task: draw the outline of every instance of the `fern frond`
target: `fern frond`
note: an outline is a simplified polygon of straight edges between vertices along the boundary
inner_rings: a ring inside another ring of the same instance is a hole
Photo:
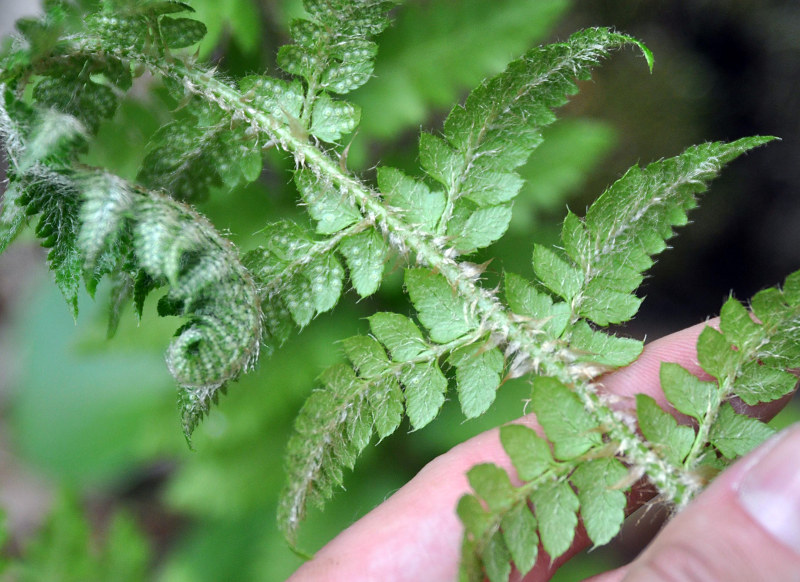
[[[185,317],[189,320],[177,332],[167,351],[167,367],[181,387],[179,402],[181,407],[184,432],[189,437],[199,421],[217,398],[218,390],[253,365],[258,357],[262,326],[259,297],[253,280],[238,258],[238,254],[232,244],[219,235],[207,219],[187,206],[164,195],[134,188],[117,177],[104,174],[92,174],[84,178],[81,241],[87,269],[93,272],[102,253],[109,253],[126,266],[130,280],[141,277],[140,271],[152,282],[151,289],[160,284],[169,285],[169,291],[158,303],[159,314]]]
[[[9,153],[11,183],[0,213],[0,251],[18,233],[28,215],[39,214],[37,233],[52,248],[48,260],[74,312],[81,276],[90,292],[106,274],[112,278],[112,325],[130,296],[140,314],[146,295],[163,284],[169,288],[157,306],[160,314],[187,318],[166,352],[169,369],[181,386],[180,403],[187,438],[227,383],[255,363],[262,340],[272,347],[339,301],[347,268],[355,292],[366,297],[379,287],[390,247],[416,265],[405,270],[405,283],[416,317],[380,312],[369,317],[371,336],[349,338],[343,345],[351,364],[331,367],[302,410],[288,448],[289,482],[279,512],[291,540],[308,503],[322,503],[375,434],[381,439],[396,430],[404,413],[416,430],[436,417],[445,399],[450,366],[465,417],[479,416],[491,405],[503,378],[534,374],[531,404],[552,447],[527,429],[506,427],[500,436],[523,484],[515,487],[505,471],[490,465],[477,466],[468,475],[475,494],[464,497],[458,511],[466,525],[464,576],[507,580],[512,560],[522,573],[533,567],[539,542],[554,559],[570,546],[579,514],[592,541],[603,544],[619,530],[626,502],[616,483],[646,474],[664,498],[683,505],[703,486],[693,470],[701,464],[720,468],[771,432],[763,424],[736,414],[726,400],[736,394],[749,404],[778,398],[792,389],[793,379],[784,369],[800,366],[797,343],[800,274],[752,300],[756,321],[733,299],[722,311],[721,331],[705,330],[698,341],[698,359],[715,381],[688,380],[686,370],[666,365],[661,375],[668,401],[698,422],[696,427],[682,426],[644,395],[637,399],[636,415],[613,405],[596,377],[637,357],[642,344],[593,328],[629,319],[641,303],[634,293],[651,262],[695,203],[695,196],[725,163],[770,138],[701,145],[677,157],[630,171],[594,203],[583,220],[569,213],[562,232],[563,251],[536,245],[532,255],[536,284],[509,273],[504,276],[505,301],[481,284],[482,267],[457,258],[496,241],[506,230],[522,180],[516,171],[541,142],[541,130],[607,53],[629,43],[639,47],[652,66],[651,53],[635,39],[604,29],[583,30],[562,43],[534,49],[480,86],[447,116],[442,134],[420,136],[420,161],[433,186],[389,167],[377,170],[377,191],[346,170],[346,153],[334,143],[355,129],[361,114],[356,106],[333,98],[362,85],[371,76],[376,47],[371,38],[385,28],[393,2],[373,0],[304,0],[309,19],[292,22],[293,44],[279,50],[279,65],[296,79],[287,81],[252,75],[234,85],[178,50],[200,41],[206,28],[192,19],[173,16],[192,9],[181,1],[109,1],[89,21],[89,31],[71,31],[72,7],[52,2],[44,18],[19,25],[23,37],[0,55],[0,83],[4,83],[0,128]],[[203,216],[179,200],[199,200],[214,186],[234,187],[259,176],[262,148],[280,146],[295,159],[294,181],[312,222],[311,229],[287,222],[269,226],[265,245],[240,260],[237,251]],[[156,133],[137,179],[146,189],[77,163],[79,153],[142,69],[157,75],[185,111]]]
[[[349,92],[362,85],[368,80],[372,72],[377,45],[369,39],[382,31],[389,23],[387,13],[397,2],[381,0],[359,0],[354,2],[345,0],[304,0],[303,5],[311,18],[294,20],[291,24],[290,31],[295,44],[284,45],[278,52],[278,62],[286,72],[303,77],[312,91],[324,90],[342,94]]]
[[[315,315],[330,310],[337,303],[342,291],[344,270],[334,252],[342,236],[316,240],[299,225],[285,221],[269,225],[265,230],[267,245],[249,252],[244,258],[245,264],[258,283],[263,304],[274,303],[273,309],[287,309],[297,326],[305,327]],[[277,322],[268,319],[265,327],[268,333]],[[279,345],[281,334],[269,333],[277,336]]]
[[[556,119],[551,110],[564,104],[568,95],[577,92],[576,79],[586,79],[595,65],[613,49],[628,44],[640,46],[651,63],[650,53],[635,39],[603,29],[591,29],[574,34],[567,42],[533,49],[520,59],[512,62],[503,73],[485,82],[471,93],[463,106],[456,106],[445,121],[443,137],[423,133],[420,140],[420,162],[425,171],[445,188],[447,205],[438,231],[440,235],[447,234],[453,247],[460,252],[468,252],[488,245],[504,233],[510,219],[509,202],[518,194],[523,181],[514,170],[524,162],[541,141],[541,129]],[[476,229],[486,231],[476,237]]]
[[[206,33],[206,28],[204,24],[196,20],[184,17],[176,18],[171,15],[184,12],[195,12],[189,4],[175,0],[146,0],[142,1],[128,0],[105,0],[103,4],[103,12],[91,15],[87,22],[90,30],[100,38],[106,46],[122,49],[132,49],[141,50],[152,47],[156,48],[160,53],[165,53],[172,49],[178,49],[188,47],[202,40]]]
[[[30,203],[34,197],[40,200],[35,208],[41,208],[47,195],[45,183],[50,179],[60,181],[46,164],[62,168],[67,168],[74,151],[86,136],[83,127],[77,119],[50,109],[35,111],[17,100],[0,84],[4,105],[0,105],[0,135],[5,143],[10,165],[10,183],[3,197],[3,205],[0,211],[0,253],[14,239],[24,225],[26,216],[38,212]],[[44,218],[40,231],[47,236],[58,231],[58,225],[44,223],[60,222],[58,215]],[[69,186],[64,179],[59,194],[62,208],[71,196],[63,191]],[[38,183],[38,194],[27,193],[23,181],[29,184]],[[58,264],[58,254],[64,252],[57,250],[53,257]],[[65,295],[72,297],[71,291]],[[66,231],[71,227],[65,224]]]
[[[220,236],[206,219],[188,207],[167,197],[153,194],[137,203],[134,243],[138,260],[149,276],[157,280],[165,279],[171,290],[160,302],[159,311],[163,314],[178,315],[190,318],[168,348],[167,363],[172,374],[184,389],[181,400],[184,431],[189,435],[215,399],[219,388],[252,366],[257,359],[261,334],[261,315],[258,295],[252,279],[240,262],[232,244]]]
[[[715,380],[711,382],[701,382],[684,369],[674,364],[663,364],[660,375],[663,389],[668,401],[679,411],[698,420],[698,429],[690,449],[686,450],[681,461],[690,467],[716,456],[721,456],[723,466],[748,452],[773,433],[772,429],[760,421],[737,413],[725,402],[735,395],[749,405],[773,401],[786,395],[795,388],[797,380],[789,371],[797,368],[800,361],[800,347],[794,337],[800,322],[800,272],[795,272],[786,278],[783,289],[773,288],[756,293],[751,302],[752,314],[737,300],[730,298],[720,312],[720,331],[709,327],[700,334],[697,342],[698,362]],[[685,505],[691,495],[677,501]]]
[[[550,445],[525,426],[509,426],[501,428],[501,441],[523,483],[513,488],[503,470],[492,465],[475,467],[470,473],[470,482],[476,493],[464,496],[459,504],[459,514],[466,526],[462,575],[467,579],[479,579],[484,573],[491,580],[507,580],[507,564],[511,558],[523,575],[536,561],[514,546],[520,536],[535,546],[539,538],[552,560],[569,548],[576,523],[572,517],[577,510],[593,544],[604,544],[617,534],[622,524],[626,502],[624,492],[639,477],[636,464],[628,470],[617,458],[620,442],[605,442],[597,425],[576,394],[557,381],[544,377],[534,379],[532,407],[553,448],[551,459]],[[742,304],[731,298],[722,309],[719,331],[708,326],[697,338],[698,361],[716,380],[703,382],[677,364],[662,363],[661,384],[668,401],[678,411],[697,420],[697,426],[680,425],[649,396],[636,395],[637,423],[653,454],[662,456],[674,465],[683,466],[685,487],[669,500],[682,508],[706,484],[694,473],[704,464],[705,472],[718,471],[750,451],[775,432],[760,420],[736,413],[727,400],[735,394],[751,405],[780,398],[796,387],[796,377],[786,371],[800,364],[800,350],[796,341],[787,339],[796,332],[800,314],[800,271],[788,276],[782,289],[774,288],[759,292],[752,300],[754,319]],[[516,514],[532,505],[533,513],[521,526]],[[786,354],[770,361],[770,353]],[[774,346],[790,340],[792,345]]]
[[[245,119],[293,154],[311,190],[303,196],[317,214],[317,224],[334,236],[349,226],[362,223],[375,226],[397,250],[414,254],[418,263],[438,271],[454,294],[462,298],[481,326],[450,344],[432,344],[432,353],[408,369],[405,389],[419,385],[413,378],[438,378],[441,374],[435,359],[482,337],[505,345],[504,355],[511,360],[509,372],[518,375],[533,371],[550,374],[575,390],[584,407],[593,411],[597,426],[610,426],[609,438],[619,444],[626,459],[645,468],[668,496],[675,497],[684,486],[675,478],[677,469],[662,458],[654,456],[633,430],[628,417],[608,407],[591,383],[591,379],[612,366],[580,360],[582,352],[561,344],[542,343],[537,325],[518,325],[519,317],[507,310],[492,292],[481,288],[476,281],[473,268],[453,261],[453,256],[462,250],[452,244],[452,227],[441,224],[453,222],[467,238],[473,225],[478,236],[465,239],[477,247],[476,241],[490,241],[504,230],[503,218],[508,211],[506,202],[479,207],[465,196],[454,199],[462,190],[446,189],[444,219],[437,218],[440,233],[423,233],[407,224],[403,217],[410,209],[389,207],[383,198],[349,175],[337,160],[309,143],[307,128],[310,124],[291,116],[277,117],[274,107],[267,111],[247,106],[242,113]],[[155,64],[145,56],[130,54],[131,58],[178,82],[190,93],[200,96],[227,111],[239,110],[238,105],[249,101],[245,95],[207,73],[195,73],[179,62]],[[472,165],[483,163],[477,152],[491,159],[494,150],[481,134],[474,140],[468,126],[458,130],[457,120],[469,121],[469,99],[464,113],[455,113],[445,130],[446,139],[430,138],[429,158],[437,162],[426,166],[434,175],[457,168],[460,161],[453,148],[467,144]],[[604,30],[598,30],[574,37],[587,43],[586,51],[579,53],[590,61],[604,50],[633,40]],[[557,106],[571,90],[570,70],[583,71],[580,59],[573,63],[567,58],[562,69],[550,63],[558,72],[552,79],[559,95],[545,93],[544,101]],[[436,414],[444,389],[437,388],[419,400],[423,407],[409,407],[419,422],[426,422]],[[591,351],[614,342],[588,328],[578,329],[577,322],[568,329]],[[513,170],[536,141],[536,133],[530,132],[522,136],[523,147],[500,159]],[[346,212],[347,216],[328,216],[325,196],[333,196],[345,204],[333,213]],[[531,111],[523,110],[524,116],[536,114],[537,123],[549,123],[552,113],[532,107]],[[631,347],[617,345],[613,364],[617,364],[632,353]],[[499,192],[508,192],[515,179],[498,174]],[[285,331],[289,310],[277,308],[280,334]],[[458,213],[456,202],[467,199]],[[322,194],[313,188],[317,185],[325,185]],[[504,119],[499,108],[492,114]],[[600,40],[592,46],[591,35]],[[326,218],[336,219],[328,225]],[[500,93],[505,85],[498,83]]]
[[[628,474],[628,469],[618,460],[603,439],[590,412],[586,410],[577,395],[553,378],[535,378],[532,406],[553,448],[530,428],[517,425],[504,426],[500,430],[501,441],[523,483],[515,487],[504,470],[492,464],[478,465],[469,471],[468,478],[475,493],[464,495],[458,505],[458,513],[465,525],[461,577],[467,580],[481,580],[485,575],[492,582],[507,582],[512,562],[523,576],[536,564],[539,543],[553,560],[564,553],[573,542],[579,514],[590,539],[598,545],[607,543],[619,530],[625,517],[626,496],[618,487]]]
[[[75,119],[48,109],[35,111],[17,100],[0,84],[4,102],[0,106],[0,133],[5,139],[10,162],[9,175],[12,187],[4,195],[1,219],[3,226],[0,248],[4,248],[17,234],[23,226],[25,216],[40,215],[34,232],[42,241],[42,246],[49,248],[48,261],[57,285],[63,294],[74,317],[78,314],[78,293],[82,271],[82,260],[76,243],[79,229],[79,194],[74,185],[67,165],[74,145],[82,142],[83,132],[82,125]],[[9,109],[20,113],[19,121],[12,120]]]
[[[21,214],[40,214],[35,232],[51,250],[47,258],[73,314],[77,316],[77,296],[82,276],[91,292],[104,274],[118,272],[131,281],[146,274],[147,289],[140,287],[138,301],[141,305],[142,293],[166,282],[171,289],[162,301],[162,313],[190,318],[168,349],[167,365],[183,389],[183,424],[188,437],[222,385],[252,365],[257,357],[261,331],[261,316],[256,288],[233,246],[216,232],[207,220],[191,209],[160,194],[137,189],[115,176],[64,167],[70,162],[70,145],[81,135],[79,121],[60,124],[61,132],[39,138],[42,129],[53,127],[48,118],[66,119],[62,113],[29,111],[32,121],[30,130],[13,123],[5,106],[0,107],[0,126],[7,139],[12,185],[3,200],[3,244],[21,227]],[[12,98],[5,92],[7,102]]]
[[[210,109],[200,102],[189,109],[193,112],[189,119],[169,123],[161,128],[152,139],[137,178],[140,183],[152,190],[165,189],[176,199],[195,202],[204,200],[212,187],[224,186],[229,189],[254,181],[260,176],[262,168],[262,155],[257,133],[249,130],[247,126],[232,127],[231,122],[217,109]]]
[[[18,199],[19,204],[24,205],[28,215],[38,214],[39,218],[34,230],[37,237],[42,239],[41,245],[50,249],[47,256],[49,266],[54,274],[55,281],[65,298],[74,318],[78,313],[78,294],[83,271],[83,263],[80,251],[77,246],[77,239],[80,227],[79,215],[80,201],[80,194],[69,177],[42,166],[34,166],[16,186],[23,192]]]
[[[396,379],[391,376],[376,379],[370,370],[369,360],[386,363],[386,354],[378,344],[370,345],[370,338],[356,338],[350,339],[347,349],[354,365],[358,367],[358,376],[350,366],[340,365],[328,369],[320,379],[324,388],[315,391],[305,403],[296,420],[296,430],[288,444],[286,462],[289,484],[282,494],[278,519],[290,543],[296,543],[296,531],[309,502],[319,505],[332,494],[333,487],[343,485],[343,468],[352,468],[357,457],[376,432],[381,439],[395,430],[400,423],[402,412],[402,393]]]
[[[419,262],[439,271],[437,275],[425,269],[406,271],[406,288],[424,326],[430,331],[430,342],[410,319],[394,314],[377,314],[369,319],[373,334],[391,356],[392,363],[386,366],[385,374],[396,377],[405,391],[406,411],[415,429],[433,420],[443,402],[446,383],[437,360],[452,351],[463,409],[469,415],[480,413],[491,404],[508,356],[512,358],[510,372],[519,375],[546,364],[550,373],[558,374],[571,384],[576,379],[569,370],[575,358],[571,355],[566,362],[540,341],[538,328],[517,326],[512,315],[491,292],[479,288],[472,268],[455,262],[442,237],[413,228],[405,220],[436,225],[441,236],[448,210],[461,193],[458,180],[440,180],[445,187],[452,186],[445,196],[431,191],[423,184],[392,169],[381,169],[378,176],[388,207],[317,157],[308,155],[303,158],[312,169],[300,171],[312,186],[316,177],[340,175],[318,195],[337,196],[340,202],[330,232],[355,222],[358,210],[376,222],[400,251],[413,250]],[[561,61],[542,49],[552,60],[542,63],[544,82],[539,80],[541,95],[536,93],[537,83],[526,77],[530,70],[510,67],[508,71],[475,91],[463,110],[455,109],[444,128],[451,141],[423,135],[421,153],[423,164],[430,173],[434,160],[440,167],[454,167],[465,154],[451,148],[464,144],[472,165],[485,156],[497,156],[496,165],[512,169],[524,161],[529,151],[503,156],[491,149],[500,147],[503,128],[515,135],[517,120],[538,111],[540,122],[553,120],[549,107],[541,108],[533,100],[542,97],[550,107],[561,103],[574,84],[568,77],[571,72],[587,70],[599,52],[633,40],[601,30],[575,36],[575,43],[586,48],[573,53],[570,45],[560,46]],[[491,204],[470,215],[462,213],[452,224],[460,224],[466,240],[491,242],[505,230],[504,218],[510,211],[508,204]],[[469,115],[484,124],[484,130],[471,134]],[[511,115],[502,111],[525,99],[526,91],[531,99]],[[318,221],[329,214],[311,208],[311,213]],[[532,124],[533,142],[538,140],[538,125]],[[502,190],[509,181],[498,180],[497,187]],[[443,208],[440,216],[429,212]],[[505,354],[495,349],[503,343]]]
[[[723,166],[745,152],[771,141],[772,137],[752,137],[729,143],[715,142],[689,148],[679,156],[651,164],[643,169],[635,166],[631,169],[592,204],[583,220],[569,212],[563,227],[562,238],[566,252],[578,269],[558,266],[556,276],[549,269],[554,266],[551,261],[533,260],[537,273],[553,279],[564,277],[577,281],[572,289],[557,289],[551,281],[545,281],[545,285],[569,302],[575,317],[584,317],[600,325],[625,321],[635,315],[641,301],[632,294],[642,282],[643,274],[653,263],[650,257],[663,251],[674,227],[686,224],[688,211],[696,207],[696,195],[706,189],[707,182],[715,177]]]
[[[295,19],[289,27],[294,43],[282,46],[278,53],[278,64],[287,72],[305,79],[306,90],[299,119],[301,126],[319,140],[334,142],[343,135],[351,133],[359,123],[361,109],[350,103],[333,99],[330,94],[346,94],[367,82],[372,73],[377,46],[371,39],[389,25],[388,12],[396,5],[396,0],[325,0],[304,0],[303,4],[310,19]]]

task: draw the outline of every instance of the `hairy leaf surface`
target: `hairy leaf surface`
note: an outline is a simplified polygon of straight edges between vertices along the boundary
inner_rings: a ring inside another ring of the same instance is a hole
[[[566,252],[582,273],[581,290],[571,298],[573,312],[600,325],[624,322],[635,314],[641,301],[632,294],[641,285],[643,274],[654,263],[650,257],[663,251],[674,227],[686,224],[688,211],[696,207],[696,194],[705,190],[707,182],[714,178],[723,166],[747,151],[774,139],[769,137],[752,137],[729,143],[715,142],[689,148],[679,156],[651,164],[644,168],[633,167],[592,204],[583,220],[570,213],[564,223],[562,238]]]
[[[549,45],[529,51],[524,57],[511,63],[505,72],[485,82],[471,93],[464,104],[453,109],[445,122],[443,138],[424,133],[420,140],[420,161],[427,173],[444,186],[448,203],[443,224],[457,251],[466,252],[486,246],[501,236],[507,228],[510,214],[506,215],[506,203],[515,197],[522,185],[522,180],[514,170],[523,163],[541,141],[541,129],[555,120],[552,109],[565,104],[567,95],[578,91],[574,80],[587,78],[592,68],[612,49],[628,43],[640,44],[634,39],[602,29],[592,29],[575,34],[565,43]],[[469,236],[470,217],[477,214],[481,218],[474,223],[486,225],[479,237]]]

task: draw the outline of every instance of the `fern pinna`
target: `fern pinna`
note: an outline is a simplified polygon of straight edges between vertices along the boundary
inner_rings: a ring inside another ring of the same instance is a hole
[[[636,359],[643,345],[602,329],[632,319],[642,301],[635,293],[646,272],[707,185],[727,162],[772,138],[754,137],[691,147],[679,156],[629,170],[603,193],[583,216],[567,213],[558,247],[533,245],[531,278],[505,272],[501,291],[481,285],[482,266],[469,262],[470,255],[504,236],[522,180],[517,171],[542,141],[542,129],[555,121],[555,112],[610,52],[632,44],[653,67],[650,51],[637,39],[602,28],[580,31],[562,42],[533,49],[472,91],[446,118],[442,131],[419,136],[420,176],[378,166],[374,183],[347,170],[345,138],[357,129],[361,111],[341,97],[369,80],[377,49],[373,38],[387,26],[394,2],[371,0],[304,0],[307,17],[291,23],[292,42],[277,53],[284,77],[223,78],[183,49],[198,43],[206,31],[185,2],[108,0],[83,19],[68,2],[48,1],[43,18],[17,22],[18,33],[0,56],[0,126],[9,167],[0,220],[0,252],[36,217],[34,231],[49,250],[48,263],[72,313],[77,316],[80,280],[92,294],[104,276],[112,285],[111,331],[128,302],[141,315],[147,295],[166,286],[157,312],[186,318],[167,350],[167,364],[177,383],[183,428],[187,438],[227,385],[286,340],[295,326],[302,328],[337,304],[347,281],[360,297],[376,293],[391,255],[405,260],[404,285],[417,314],[378,312],[369,317],[370,334],[342,340],[347,361],[326,370],[299,415],[287,452],[288,481],[278,515],[290,544],[309,503],[322,504],[371,440],[394,433],[405,414],[415,430],[434,420],[452,384],[467,419],[485,413],[505,379],[527,376],[532,386],[530,403],[548,440],[518,424],[501,428],[501,440],[516,470],[517,486],[503,469],[487,463],[468,472],[474,493],[462,497],[457,509],[464,524],[463,579],[508,580],[512,564],[523,574],[535,565],[539,544],[552,559],[569,549],[579,517],[594,544],[608,543],[623,524],[628,477],[646,475],[664,498],[681,508],[705,485],[705,478],[756,446],[772,429],[734,411],[728,400],[735,395],[750,404],[778,399],[793,389],[796,379],[785,370],[800,367],[800,350],[794,333],[800,318],[800,274],[789,275],[783,286],[756,294],[748,308],[731,298],[722,309],[719,330],[708,327],[698,339],[698,358],[714,381],[701,381],[676,364],[663,364],[660,378],[668,401],[695,424],[682,425],[647,396],[638,397],[635,411],[613,407],[597,378]],[[265,225],[263,246],[243,254],[192,206],[217,189],[230,189],[259,178],[265,149],[278,148],[295,161],[294,184],[313,226],[282,220]],[[159,80],[179,107],[153,137],[135,179],[130,181],[84,162],[83,153],[121,98],[145,72]]]

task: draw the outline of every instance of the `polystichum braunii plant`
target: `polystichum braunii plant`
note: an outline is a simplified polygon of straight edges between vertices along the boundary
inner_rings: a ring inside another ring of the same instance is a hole
[[[642,300],[634,292],[677,226],[684,225],[697,197],[726,163],[773,138],[755,137],[693,146],[677,157],[631,168],[593,203],[584,216],[567,213],[558,247],[534,245],[531,277],[505,272],[500,290],[482,285],[483,267],[470,262],[470,255],[504,236],[522,180],[516,171],[542,142],[542,129],[555,121],[555,112],[610,52],[632,44],[652,67],[651,52],[637,39],[603,28],[584,30],[559,43],[533,49],[484,82],[449,113],[441,131],[419,136],[420,176],[381,166],[374,175],[358,176],[347,169],[346,137],[357,129],[361,111],[341,97],[369,81],[377,48],[373,38],[387,26],[394,2],[370,0],[304,0],[307,18],[291,23],[292,42],[278,51],[281,78],[256,75],[227,80],[184,50],[203,38],[205,25],[187,16],[192,8],[184,2],[106,0],[97,13],[81,16],[69,3],[50,1],[42,19],[23,20],[0,56],[0,127],[9,167],[0,220],[0,252],[30,223],[49,251],[48,263],[74,315],[81,283],[93,294],[102,277],[112,280],[111,330],[129,302],[141,316],[147,295],[165,286],[157,312],[186,318],[167,350],[167,364],[178,385],[181,419],[187,439],[227,385],[320,313],[333,309],[348,283],[362,298],[378,290],[390,255],[406,261],[404,283],[417,317],[382,311],[369,316],[370,334],[342,340],[348,362],[327,369],[301,411],[287,455],[288,482],[278,514],[291,544],[308,503],[323,503],[372,438],[394,433],[405,414],[415,430],[433,421],[451,388],[468,419],[485,413],[505,378],[529,377],[532,388],[530,404],[550,442],[521,425],[503,426],[500,437],[522,485],[515,486],[504,470],[486,463],[468,472],[474,494],[463,496],[457,508],[465,527],[463,579],[507,580],[512,563],[523,573],[535,565],[539,543],[553,559],[569,548],[579,516],[594,544],[606,543],[621,529],[626,501],[624,484],[646,475],[664,499],[681,508],[704,487],[707,478],[767,438],[772,429],[732,410],[731,396],[752,404],[778,399],[794,389],[795,377],[785,370],[800,367],[800,272],[789,276],[782,287],[759,292],[747,308],[732,298],[722,308],[719,331],[708,327],[698,339],[698,359],[714,381],[701,381],[676,364],[663,364],[660,380],[669,403],[695,423],[683,426],[648,397],[641,395],[630,413],[613,407],[596,378],[637,358],[642,343],[602,330],[633,318]],[[313,227],[285,220],[266,224],[262,247],[243,254],[192,206],[214,189],[235,187],[259,178],[265,149],[276,148],[294,159],[294,184]],[[153,135],[135,181],[86,164],[83,156],[105,119],[114,115],[120,97],[145,80],[160,82],[176,104],[175,115]]]

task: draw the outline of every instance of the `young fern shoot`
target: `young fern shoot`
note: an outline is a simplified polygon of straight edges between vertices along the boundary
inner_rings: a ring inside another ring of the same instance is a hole
[[[643,344],[602,329],[635,316],[642,299],[635,294],[653,260],[724,165],[773,138],[755,137],[693,146],[678,156],[629,170],[597,199],[582,218],[570,212],[564,220],[559,248],[533,244],[531,278],[505,272],[501,292],[481,286],[481,268],[467,258],[504,236],[523,180],[517,172],[542,141],[542,129],[555,121],[555,111],[611,52],[629,45],[639,49],[652,69],[652,54],[640,41],[605,28],[583,30],[558,43],[534,48],[473,90],[447,117],[441,133],[422,133],[419,142],[420,177],[382,165],[373,184],[347,171],[341,142],[359,126],[360,109],[340,97],[369,81],[378,47],[373,38],[387,26],[394,3],[375,0],[303,0],[308,17],[291,23],[292,43],[281,48],[276,58],[287,77],[250,76],[228,81],[182,50],[203,38],[205,25],[182,15],[193,9],[184,2],[108,0],[82,21],[72,4],[49,1],[43,19],[18,22],[19,34],[0,55],[0,128],[10,169],[0,212],[0,251],[4,250],[34,215],[55,279],[75,317],[80,280],[92,295],[103,276],[112,282],[112,332],[129,301],[141,316],[146,297],[161,286],[168,289],[158,303],[158,313],[186,318],[167,351],[167,366],[178,384],[183,431],[188,438],[224,388],[265,354],[273,355],[294,330],[337,305],[346,280],[361,298],[375,293],[384,280],[384,265],[393,254],[406,262],[403,282],[416,316],[381,311],[368,317],[370,333],[342,340],[347,360],[328,369],[298,415],[287,453],[288,482],[278,511],[282,529],[293,546],[308,503],[323,504],[374,436],[382,439],[396,431],[405,415],[415,430],[432,423],[446,399],[449,368],[466,419],[485,414],[505,378],[530,377],[531,403],[548,441],[523,426],[503,426],[500,437],[517,473],[517,486],[503,469],[484,463],[468,472],[474,493],[463,496],[457,509],[465,527],[461,576],[466,580],[507,581],[513,564],[523,574],[536,564],[539,542],[552,559],[569,549],[579,517],[594,544],[608,543],[623,524],[627,476],[644,474],[666,500],[681,508],[706,484],[705,477],[751,449],[771,432],[762,422],[736,414],[728,401],[734,394],[749,404],[779,399],[795,386],[788,369],[800,367],[796,330],[800,319],[800,274],[789,275],[783,287],[758,293],[749,310],[731,298],[723,308],[719,331],[708,328],[697,341],[700,363],[715,381],[703,382],[676,365],[664,364],[661,377],[667,400],[697,426],[682,426],[651,399],[640,395],[633,410],[622,410],[610,401],[597,377],[637,359]],[[257,179],[263,170],[263,150],[276,145],[294,161],[293,180],[312,225],[286,220],[267,222],[262,246],[243,254],[190,204]],[[179,109],[153,136],[134,181],[85,164],[82,155],[136,77],[146,72],[161,81]]]

